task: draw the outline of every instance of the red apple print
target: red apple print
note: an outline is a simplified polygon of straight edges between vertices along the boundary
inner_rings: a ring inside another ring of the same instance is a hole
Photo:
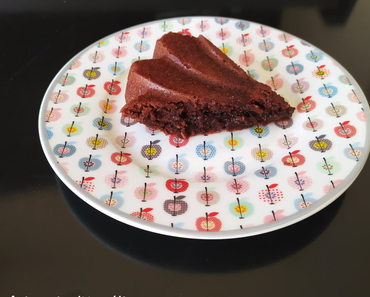
[[[185,139],[181,138],[176,135],[170,135],[169,138],[169,143],[174,146],[178,148],[181,147],[185,146],[189,141],[189,139]]]
[[[261,200],[270,204],[275,204],[283,199],[283,195],[282,191],[277,188],[278,184],[273,184],[269,185],[266,185],[266,189],[260,190],[258,193],[260,201]]]
[[[221,39],[224,40],[230,37],[231,35],[230,31],[226,28],[221,28],[220,30],[216,32],[216,37]]]
[[[298,55],[298,50],[293,46],[295,45],[291,45],[282,50],[282,55],[285,57],[292,58]]]
[[[281,78],[277,78],[279,77],[279,74],[274,75],[276,76],[271,77],[271,80],[269,80],[265,83],[268,85],[274,90],[277,90],[283,87],[283,80]]]
[[[189,183],[184,179],[168,179],[165,184],[167,189],[172,192],[175,193],[185,192],[188,188],[189,187]]]
[[[112,80],[111,82],[105,82],[104,87],[105,90],[111,95],[118,95],[121,91],[121,87],[119,86],[120,82],[116,80]]]
[[[119,58],[125,57],[127,55],[127,51],[124,46],[119,46],[117,47],[113,49],[112,49],[111,53],[114,57]]]
[[[283,209],[279,209],[281,210],[272,211],[272,215],[265,216],[264,221],[264,223],[268,223],[273,222],[277,220],[286,217],[282,214],[284,211]]]
[[[236,39],[237,44],[244,46],[250,45],[252,42],[252,38],[250,37],[248,33],[244,33],[246,34],[242,34],[241,36]]]
[[[117,107],[114,103],[117,101],[115,100],[111,100],[107,99],[109,100],[102,100],[99,102],[99,106],[103,111],[103,112],[108,114],[115,113],[116,109],[117,111]]]
[[[94,177],[85,177],[87,178],[82,178],[82,180],[76,180],[76,182],[80,187],[81,188],[88,192],[93,192],[95,188],[95,184],[91,181],[95,179]]]
[[[255,55],[250,51],[252,50],[246,50],[248,51],[244,51],[244,53],[239,56],[239,63],[244,66],[249,66],[253,64],[255,60]]]
[[[357,134],[357,130],[353,125],[349,125],[349,121],[346,121],[342,123],[338,123],[341,125],[335,127],[334,130],[335,134],[340,137],[344,138],[348,138],[352,137]]]
[[[186,29],[182,29],[182,31],[176,32],[183,35],[186,35],[191,36],[191,32],[189,30],[191,29],[187,28]]]
[[[153,222],[154,222],[155,217],[154,219],[154,216],[149,212],[153,210],[153,208],[146,208],[144,209],[140,208],[140,211],[136,211],[131,213],[130,215],[146,221]]]
[[[84,87],[79,87],[77,90],[77,95],[83,98],[88,98],[92,97],[95,93],[95,90],[93,88],[96,86],[94,85],[87,85]]]
[[[300,150],[295,150],[297,151],[294,151],[288,155],[287,155],[282,158],[282,161],[284,165],[289,166],[296,167],[304,164],[306,160],[304,156],[300,154],[299,155]]]
[[[314,100],[310,100],[312,96],[308,96],[304,98],[302,98],[302,102],[300,102],[297,106],[297,111],[300,113],[306,113],[311,111],[315,109],[316,107],[316,103]]]
[[[206,213],[206,216],[197,218],[195,224],[198,231],[220,231],[220,230],[222,226],[222,222],[217,218],[216,219],[217,212],[211,212],[210,214]]]
[[[126,165],[131,163],[132,161],[133,160],[129,157],[131,154],[119,152],[118,152],[111,154],[111,161],[116,164],[119,165]]]

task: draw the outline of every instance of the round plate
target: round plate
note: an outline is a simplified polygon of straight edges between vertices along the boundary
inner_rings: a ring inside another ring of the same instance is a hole
[[[157,233],[187,238],[208,239],[221,239],[243,237],[269,232],[295,223],[319,211],[340,196],[353,182],[363,167],[369,152],[369,124],[366,120],[370,112],[365,96],[353,78],[332,58],[320,50],[296,37],[273,28],[247,21],[216,17],[184,17],[146,23],[115,33],[88,47],[67,63],[55,77],[44,96],[39,115],[39,129],[42,146],[48,160],[59,177],[78,196],[96,209],[126,224]],[[196,136],[184,140],[151,130],[129,118],[120,118],[120,109],[125,103],[124,92],[130,66],[135,60],[152,58],[156,40],[169,31],[196,36],[203,34],[255,79],[269,85],[296,109],[291,120],[230,133],[225,131],[217,134]]]

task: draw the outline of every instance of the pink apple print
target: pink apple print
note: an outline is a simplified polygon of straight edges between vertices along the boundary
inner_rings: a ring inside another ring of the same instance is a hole
[[[96,51],[92,53],[90,53],[88,57],[91,62],[95,63],[99,63],[103,61],[104,61],[105,57],[103,53],[103,51]]]
[[[78,96],[80,96],[82,98],[89,98],[95,95],[95,88],[94,90],[95,85],[85,85],[85,87],[79,87],[76,92]]]
[[[282,209],[278,209],[280,210],[272,211],[272,215],[265,216],[264,219],[264,223],[270,223],[275,221],[279,219],[281,219],[285,217],[283,214],[284,210]]]
[[[230,31],[226,28],[221,28],[220,30],[216,32],[216,37],[220,39],[224,40],[230,37],[231,35]]]
[[[108,100],[103,100],[99,101],[99,105],[100,109],[102,109],[104,113],[108,114],[115,113],[117,109],[117,105],[115,105],[116,100],[112,100],[106,99]]]
[[[352,92],[347,95],[347,97],[351,102],[360,103],[361,103],[361,101],[359,95],[357,95],[357,93],[353,90]]]
[[[251,44],[252,43],[252,39],[249,35],[248,33],[244,33],[246,34],[241,34],[241,36],[236,39],[237,44],[242,45],[244,47]]]
[[[253,64],[255,60],[255,55],[250,51],[252,50],[246,50],[248,51],[244,51],[244,53],[239,56],[239,63],[244,66],[249,66]]]
[[[144,39],[145,38],[149,38],[152,34],[151,28],[149,27],[144,27],[142,28],[138,30],[137,29],[137,34],[140,38]]]
[[[259,26],[261,27],[256,30],[256,34],[259,36],[265,37],[269,35],[270,35],[271,31],[271,29],[265,26]]]
[[[289,135],[284,135],[284,137],[278,139],[278,143],[279,147],[289,149],[296,145],[298,141],[298,137],[295,137],[294,134],[287,134]]]
[[[157,184],[153,183],[144,183],[144,185],[142,186],[136,187],[134,191],[134,195],[135,197],[143,202],[144,202],[155,199],[157,197],[158,191],[158,190],[153,187]]]
[[[197,181],[206,183],[211,182],[213,182],[217,180],[217,176],[216,173],[213,172],[214,168],[215,167],[205,167],[204,166],[203,171],[196,173],[195,178]]]
[[[126,171],[117,171],[117,169],[114,173],[106,175],[104,180],[106,184],[110,187],[114,189],[116,188],[120,188],[127,184],[128,182],[128,177],[125,175]]]
[[[295,93],[301,93],[301,94],[308,90],[310,86],[308,82],[304,80],[306,79],[305,78],[301,78],[296,80],[296,83],[293,83],[291,87],[292,92]]]
[[[313,182],[311,178],[310,177],[306,175],[306,171],[296,172],[295,175],[288,178],[288,184],[293,188],[302,191],[307,189],[311,187]]]
[[[96,178],[92,177],[84,177],[80,180],[76,180],[76,182],[80,187],[81,188],[88,192],[93,192],[95,188],[95,184],[92,181]]]
[[[247,181],[240,179],[234,179],[234,180],[227,182],[226,186],[228,191],[234,193],[238,195],[242,193],[245,193],[249,188],[249,184]]]
[[[121,43],[124,42],[128,42],[130,39],[130,32],[120,32],[115,35],[115,40],[116,40]]]
[[[116,142],[119,146],[123,148],[127,148],[131,147],[135,144],[136,140],[136,139],[135,135],[134,137],[135,131],[134,131],[127,133],[126,131],[124,135],[120,135],[116,137]]]
[[[291,45],[289,46],[288,46],[284,49],[282,51],[282,55],[285,57],[292,58],[298,55],[298,50],[293,46],[295,45]]]
[[[182,29],[181,31],[177,32],[179,34],[191,36],[192,35],[189,28],[185,28],[187,29]]]
[[[308,120],[303,123],[303,128],[306,130],[315,132],[321,129],[324,125],[323,121],[319,119],[313,118],[308,117]]]
[[[58,112],[62,109],[58,108],[52,108],[51,110],[47,110],[46,113],[46,122],[54,122],[58,120],[61,116],[60,112]]]
[[[364,111],[360,111],[356,113],[357,118],[361,121],[363,122],[367,121],[366,120],[365,112]]]
[[[278,39],[281,41],[282,41],[286,43],[294,39],[293,38],[290,34],[284,33],[282,33],[278,35]]]
[[[69,70],[76,69],[80,67],[81,65],[81,63],[80,58],[78,58],[73,62],[72,62],[69,68]]]
[[[325,186],[324,187],[324,193],[326,193],[326,194],[333,190],[336,187],[344,180],[341,179],[337,179],[339,180],[331,181],[331,183]]]
[[[68,174],[68,166],[67,168],[68,163],[66,162],[62,162],[64,163],[59,163],[59,164],[64,172]]]
[[[113,49],[112,49],[111,53],[114,57],[119,58],[125,57],[127,54],[127,52],[126,47],[122,46],[119,46],[117,47]]]
[[[268,85],[274,90],[277,90],[283,87],[283,83],[284,83],[282,79],[280,77],[279,79],[279,74],[277,74],[272,77],[271,76],[271,80],[269,80],[265,83]]]
[[[210,27],[210,23],[209,25],[208,20],[204,20],[204,21],[202,20],[201,22],[196,24],[196,28],[200,31],[202,32],[207,31]]]
[[[53,102],[54,102],[54,104],[62,103],[68,100],[69,97],[67,93],[66,92],[68,91],[59,91],[57,92],[53,92],[51,95],[49,100]]]

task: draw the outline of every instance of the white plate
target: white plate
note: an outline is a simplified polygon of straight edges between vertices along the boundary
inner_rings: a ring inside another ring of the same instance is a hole
[[[88,47],[67,63],[55,77],[44,96],[39,115],[39,129],[42,146],[48,160],[59,177],[75,194],[98,210],[124,223],[153,232],[180,237],[203,239],[220,239],[244,237],[272,231],[295,223],[312,215],[332,202],[348,188],[360,172],[369,153],[369,125],[367,121],[369,110],[365,96],[353,78],[332,58],[318,49],[296,37],[273,28],[243,20],[209,17],[186,17],[156,21],[140,25],[115,33]],[[196,136],[187,141],[180,141],[127,119],[121,120],[119,110],[125,104],[124,93],[129,68],[134,60],[151,58],[156,40],[169,31],[195,35],[203,34],[257,80],[269,84],[293,106],[297,108],[291,121],[231,133],[225,132],[207,136]],[[175,193],[175,185],[182,188]],[[176,155],[179,168],[176,173]],[[203,181],[206,169],[207,182]],[[144,171],[149,167],[149,175]]]

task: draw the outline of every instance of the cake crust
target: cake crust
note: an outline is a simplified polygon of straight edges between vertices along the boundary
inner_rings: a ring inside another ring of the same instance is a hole
[[[125,95],[127,104],[121,109],[122,116],[130,117],[152,129],[159,130],[167,134],[174,134],[182,138],[188,138],[195,135],[216,133],[223,130],[234,131],[251,127],[258,124],[265,125],[273,121],[285,120],[291,117],[294,109],[269,87],[252,79],[237,65],[209,41],[202,36],[197,38],[174,33],[168,33],[158,40],[155,49],[153,59],[137,61],[133,63],[130,69]]]

